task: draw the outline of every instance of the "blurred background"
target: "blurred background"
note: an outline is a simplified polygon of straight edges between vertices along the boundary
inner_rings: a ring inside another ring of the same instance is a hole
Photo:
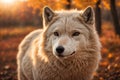
[[[94,8],[95,14],[95,19],[96,23],[95,26],[100,38],[100,40],[102,44],[102,51],[101,49],[102,58],[99,69],[98,70],[95,74],[94,72],[95,77],[94,80],[120,80],[120,0],[0,0],[0,80],[17,80],[17,74],[16,67],[17,69],[16,59],[16,55],[18,50],[18,46],[22,39],[30,32],[36,29],[42,28],[42,13],[43,7],[48,6],[52,8],[54,10],[64,10],[77,9],[79,10],[84,9],[88,6],[92,6]]]

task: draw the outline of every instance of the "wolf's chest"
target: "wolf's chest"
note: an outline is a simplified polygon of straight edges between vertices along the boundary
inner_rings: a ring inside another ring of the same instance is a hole
[[[67,66],[64,66],[60,64],[58,65],[60,66],[55,66],[59,64],[54,65],[56,64],[47,64],[47,63],[43,65],[42,64],[38,66],[36,66],[36,70],[34,70],[35,76],[34,74],[34,78],[39,78],[34,80],[80,80],[81,75],[80,71],[81,73],[81,71],[78,67],[77,65],[75,69],[75,65],[74,67],[69,66],[71,65]]]

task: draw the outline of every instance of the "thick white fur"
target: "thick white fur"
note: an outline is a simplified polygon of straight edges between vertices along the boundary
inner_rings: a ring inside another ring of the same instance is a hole
[[[32,32],[27,36],[25,37],[19,46],[19,51],[17,56],[18,72],[18,79],[21,80],[90,80],[93,78],[93,74],[96,70],[98,65],[101,58],[100,51],[101,46],[99,40],[98,36],[95,29],[94,24],[89,24],[85,22],[84,23],[84,19],[81,15],[82,13],[78,11],[58,11],[60,12],[56,12],[55,11],[56,15],[52,20],[46,27],[45,25],[43,30],[36,30]],[[58,46],[61,45],[65,47],[65,50],[63,54],[66,57],[59,58],[61,57],[56,56],[56,52],[55,50],[57,46]],[[78,30],[80,33],[80,35],[76,37],[71,37],[71,34],[75,31],[73,30]],[[54,36],[53,32],[58,31],[60,34],[60,36],[58,37]],[[75,52],[72,56],[71,54],[74,50]]]

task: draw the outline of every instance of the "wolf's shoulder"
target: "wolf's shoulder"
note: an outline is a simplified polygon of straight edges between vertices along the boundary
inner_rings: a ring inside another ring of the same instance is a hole
[[[18,57],[21,61],[23,57],[28,50],[31,45],[31,44],[42,32],[42,30],[40,29],[36,30],[35,30],[29,33],[21,42],[18,48],[19,51],[18,52],[17,59]]]
[[[38,36],[42,33],[42,29],[38,29],[36,30],[35,30],[31,32],[26,36],[25,37],[22,41],[19,46],[19,48],[21,48],[28,45]]]
[[[29,33],[25,38],[37,36],[37,35],[41,34],[42,30],[43,29],[38,29],[36,30],[35,30]]]
[[[35,30],[29,33],[24,39],[30,39],[28,40],[34,39],[34,38],[42,33],[42,29],[39,29]]]

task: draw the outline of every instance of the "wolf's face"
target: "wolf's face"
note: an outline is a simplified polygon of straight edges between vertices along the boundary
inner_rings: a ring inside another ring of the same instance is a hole
[[[49,34],[51,34],[52,38],[51,36],[51,40],[52,46],[53,54],[58,56],[61,57],[74,55],[78,50],[84,48],[86,45],[86,41],[87,43],[86,39],[88,34],[87,33],[89,32],[83,24],[81,24],[81,22],[77,19],[73,19],[73,17],[66,17],[62,18],[53,23],[49,29],[51,30]]]
[[[46,9],[45,7],[44,15],[45,19],[44,21],[44,25],[47,26],[46,33],[47,39],[46,48],[51,50],[54,55],[58,57],[67,57],[72,56],[76,54],[81,50],[84,50],[89,44],[89,38],[90,34],[89,34],[90,32],[88,27],[86,26],[88,25],[92,25],[89,27],[93,27],[93,12],[91,8],[92,7],[88,7],[83,13],[77,12],[79,11],[74,11],[70,13],[68,12],[62,12],[64,13],[56,12],[56,13],[52,11],[52,10],[47,7]],[[84,24],[85,22],[86,24],[86,25]]]

